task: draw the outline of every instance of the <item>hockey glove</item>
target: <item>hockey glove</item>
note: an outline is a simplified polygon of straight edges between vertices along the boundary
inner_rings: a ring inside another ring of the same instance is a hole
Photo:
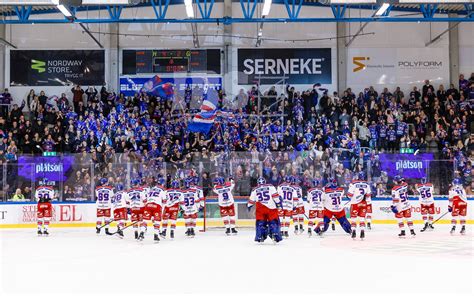
[[[395,205],[391,205],[391,209],[394,214],[398,214],[398,211]]]
[[[448,208],[448,212],[452,212],[453,208],[452,210],[452,206],[449,205]]]
[[[250,212],[253,206],[254,205],[247,205],[247,209],[249,213]]]

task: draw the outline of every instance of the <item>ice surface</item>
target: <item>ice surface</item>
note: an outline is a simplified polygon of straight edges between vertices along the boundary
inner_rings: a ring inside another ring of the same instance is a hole
[[[97,236],[94,229],[52,228],[50,237],[37,237],[34,229],[0,230],[1,250],[1,268],[0,295],[53,295],[101,295],[105,294],[144,295],[195,294],[205,295],[242,294],[284,294],[288,295],[359,294],[417,294],[435,295],[473,294],[473,230],[469,224],[467,236],[449,235],[449,225],[437,225],[435,231],[427,233],[417,232],[416,238],[399,239],[397,225],[375,225],[374,230],[367,232],[366,241],[353,241],[339,229],[334,232],[329,231],[324,238],[308,238],[306,234],[298,236],[293,235],[277,246],[268,241],[261,246],[253,242],[253,230],[241,230],[238,236],[226,237],[222,231],[199,232],[194,239],[184,238],[183,229],[177,229],[177,237],[174,241],[163,240],[158,244],[153,243],[150,229],[144,242],[139,243],[133,240],[131,231],[126,232],[126,238],[122,240],[116,237]]]

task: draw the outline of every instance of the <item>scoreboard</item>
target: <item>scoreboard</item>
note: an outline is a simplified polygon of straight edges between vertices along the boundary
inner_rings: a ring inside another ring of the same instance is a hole
[[[122,74],[141,74],[164,73],[196,73],[221,74],[221,51],[218,49],[186,49],[182,50],[123,50],[123,65]]]

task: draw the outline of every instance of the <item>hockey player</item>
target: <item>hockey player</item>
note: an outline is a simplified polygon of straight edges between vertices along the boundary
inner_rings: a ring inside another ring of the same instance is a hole
[[[191,179],[184,179],[184,189],[180,199],[180,205],[184,212],[183,217],[185,221],[186,232],[186,236],[191,237],[195,237],[195,231],[197,216],[200,209],[200,201],[198,196],[198,192],[195,189],[191,188]]]
[[[215,184],[213,190],[218,196],[218,202],[220,209],[220,214],[226,229],[226,235],[237,234],[235,227],[236,218],[235,217],[235,209],[234,200],[232,192],[234,188],[234,182],[231,178],[230,182],[225,182],[225,178],[219,177],[215,179]]]
[[[123,232],[122,230],[125,226],[125,224],[128,219],[128,204],[126,191],[125,193],[123,184],[116,184],[116,191],[112,198],[111,203],[112,203],[114,220],[118,223],[117,226],[117,234],[123,239]]]
[[[196,176],[192,177],[189,177],[191,184],[191,188],[196,190],[200,201],[200,208],[204,208],[205,206],[205,201],[204,192],[201,186],[197,185],[199,184],[199,178]]]
[[[435,211],[434,198],[434,192],[433,185],[427,182],[426,178],[422,178],[421,183],[416,184],[416,188],[420,195],[419,196],[421,211],[422,218],[424,222],[424,227],[419,231],[423,232],[429,229],[431,230],[435,228],[432,225]]]
[[[168,220],[171,220],[170,233],[170,238],[173,239],[174,237],[174,231],[176,227],[176,222],[178,214],[180,200],[182,199],[183,191],[179,187],[179,181],[173,180],[171,183],[171,188],[166,191],[166,201],[163,216],[162,231],[160,235],[165,239],[168,225]]]
[[[365,230],[367,210],[367,206],[371,201],[371,190],[369,184],[363,180],[365,176],[360,172],[350,184],[349,186],[347,195],[350,199],[351,206],[350,209],[351,224],[352,232],[351,237],[355,240],[357,233],[356,235],[357,224],[360,229],[360,238],[363,239],[365,238]]]
[[[288,238],[289,236],[288,232],[291,218],[292,218],[293,214],[296,210],[296,204],[298,200],[298,192],[296,188],[292,184],[292,176],[286,176],[285,181],[278,186],[277,191],[282,201],[282,206],[279,210],[279,214],[282,236]]]
[[[307,199],[309,206],[308,205],[309,211],[308,234],[311,238],[312,234],[312,228],[316,225],[317,232],[321,233],[320,232],[324,225],[323,220],[324,215],[323,213],[324,209],[322,197],[324,192],[320,186],[320,179],[314,179],[312,183],[312,188],[308,189],[307,194]]]
[[[350,223],[345,216],[345,212],[343,207],[341,204],[345,193],[343,188],[338,186],[336,179],[330,179],[324,190],[323,198],[324,212],[324,226],[322,230],[317,228],[315,231],[318,235],[322,235],[322,233],[326,232],[329,227],[332,218],[335,217],[345,232],[351,234],[351,227]]]
[[[260,177],[257,181],[257,186],[252,191],[247,205],[250,212],[251,207],[256,204],[256,234],[255,241],[263,243],[268,235],[276,243],[280,242],[282,239],[280,231],[280,225],[277,208],[281,208],[281,200],[274,186],[267,184],[264,178]]]
[[[303,199],[302,189],[299,185],[299,181],[298,177],[292,177],[292,185],[295,189],[297,193],[296,198],[295,204],[295,208],[293,212],[293,221],[295,229],[295,234],[303,233],[304,231],[304,227],[303,229],[305,211]]]
[[[139,179],[133,179],[132,182],[132,187],[127,191],[128,199],[130,203],[131,215],[131,221],[133,225],[135,235],[135,239],[140,241],[144,239],[144,235],[146,230],[146,222],[143,221],[143,210],[147,196],[145,191],[140,185],[141,183]]]
[[[114,195],[113,187],[109,186],[107,178],[102,178],[99,182],[99,186],[97,186],[95,192],[96,196],[97,214],[96,233],[99,234],[102,227],[102,223],[104,222],[105,232],[108,235],[112,234],[109,231],[109,225],[112,221],[111,214],[111,206],[112,208],[111,200]]]
[[[467,199],[466,192],[462,185],[462,181],[457,178],[453,180],[451,188],[449,190],[449,203],[448,210],[451,214],[452,218],[452,228],[450,232],[452,234],[456,233],[455,232],[457,222],[457,218],[459,215],[459,221],[461,225],[461,230],[460,232],[463,236],[465,233],[465,229],[467,209]]]
[[[152,221],[154,229],[154,241],[159,243],[160,226],[162,215],[162,209],[163,205],[166,201],[166,191],[164,187],[165,181],[162,177],[158,181],[158,185],[151,187],[147,195],[146,203],[144,207],[143,216],[144,221]]]
[[[42,185],[38,186],[35,191],[35,198],[37,202],[37,222],[38,232],[37,232],[39,236],[43,235],[48,236],[49,234],[48,229],[50,221],[52,217],[52,206],[51,201],[54,196],[54,189],[47,185],[48,181],[47,179],[43,179]]]
[[[403,219],[405,218],[411,234],[413,237],[416,235],[413,228],[413,222],[411,218],[411,206],[408,200],[408,185],[401,176],[394,176],[394,181],[395,185],[392,189],[392,201],[393,203],[391,207],[392,211],[395,215],[398,222],[399,228],[401,229],[401,233],[399,235],[400,238],[404,238],[406,237],[404,221]]]

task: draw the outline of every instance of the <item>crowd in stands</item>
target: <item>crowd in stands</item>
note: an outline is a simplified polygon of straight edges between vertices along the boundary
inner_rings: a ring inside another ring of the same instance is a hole
[[[117,154],[126,154],[130,160],[165,162],[181,167],[198,159],[215,160],[235,152],[245,152],[258,161],[269,162],[264,173],[274,183],[285,174],[283,168],[273,165],[280,161],[286,165],[300,155],[300,165],[305,159],[316,160],[331,174],[345,178],[345,174],[367,169],[365,165],[367,158],[377,163],[377,154],[381,152],[398,152],[400,148],[410,148],[421,151],[436,152],[439,158],[456,162],[458,173],[466,176],[466,182],[471,183],[474,160],[474,73],[467,79],[461,74],[458,85],[440,86],[436,89],[427,79],[419,90],[415,85],[410,93],[405,93],[398,88],[391,90],[385,88],[380,92],[371,86],[356,94],[350,87],[342,93],[329,93],[317,83],[312,89],[300,92],[287,85],[285,93],[278,93],[274,87],[264,91],[257,86],[241,91],[234,97],[219,91],[218,109],[223,111],[217,118],[209,133],[192,133],[187,130],[187,125],[202,104],[202,93],[189,88],[170,99],[151,96],[143,92],[131,97],[109,92],[105,86],[98,90],[92,87],[85,89],[77,85],[71,89],[72,96],[51,94],[32,89],[20,104],[7,105],[13,101],[7,88],[1,96],[0,121],[0,163],[15,162],[19,154],[40,154],[44,151],[71,153],[87,153],[93,162],[103,165],[103,172]],[[320,171],[315,165],[305,167],[296,174],[313,176]],[[383,172],[379,172],[376,177],[383,178]]]

